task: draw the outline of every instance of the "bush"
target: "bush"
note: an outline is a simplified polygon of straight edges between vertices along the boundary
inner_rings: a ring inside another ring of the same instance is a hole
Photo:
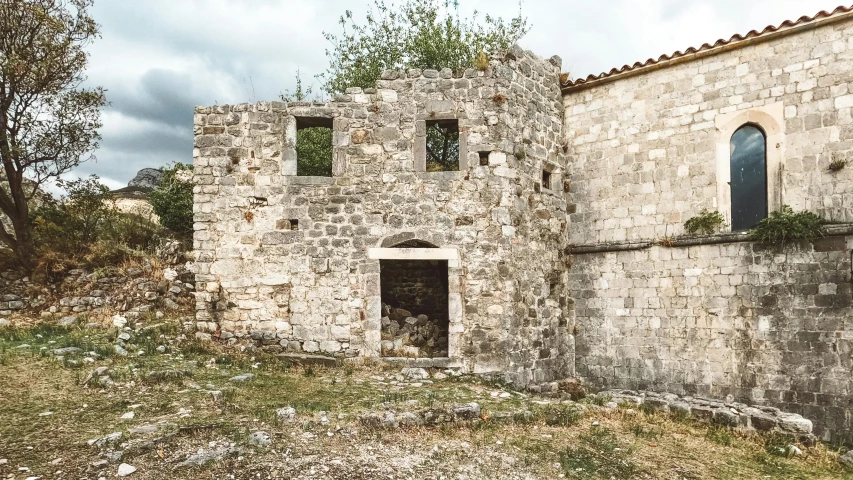
[[[806,211],[794,212],[790,206],[784,205],[777,211],[771,212],[767,218],[761,220],[758,225],[749,231],[757,241],[771,244],[784,245],[786,241],[799,240],[812,241],[823,236],[822,225],[827,223],[825,219],[814,213]]]
[[[46,200],[43,204],[31,212],[31,221],[34,226],[33,233],[37,248],[73,255],[82,253],[103,234],[118,212],[109,194],[109,189],[99,182],[99,177],[93,174],[89,177],[70,181],[58,180],[58,186],[65,189],[67,194],[58,201],[53,199]]]
[[[687,220],[684,225],[687,232],[691,234],[711,234],[716,232],[724,223],[724,217],[717,211],[712,212],[704,209],[697,215]]]
[[[189,175],[192,171],[192,167],[179,162],[164,170],[164,173],[157,188],[150,193],[149,198],[155,214],[159,216],[161,225],[174,234],[185,239],[191,237],[193,230],[193,189],[194,185],[189,179]]]
[[[114,264],[143,255],[142,251],[153,249],[161,229],[149,218],[137,214],[120,212],[117,208],[108,188],[99,182],[99,178],[94,175],[84,179],[57,182],[68,193],[58,200],[51,198],[31,212],[34,239],[38,256],[35,272],[36,276],[51,281],[59,280],[67,269],[82,267],[101,267]]]

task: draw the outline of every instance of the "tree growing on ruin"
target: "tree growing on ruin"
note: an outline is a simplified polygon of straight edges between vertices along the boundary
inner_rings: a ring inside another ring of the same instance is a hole
[[[36,253],[30,216],[30,202],[45,183],[62,175],[89,158],[98,145],[101,107],[105,104],[104,90],[99,87],[83,89],[84,71],[89,59],[85,49],[99,34],[99,27],[87,12],[93,0],[0,0],[0,160],[3,168],[0,177],[0,211],[10,219],[11,230],[0,225],[0,241],[14,251],[22,267],[30,271],[36,266]]]
[[[470,19],[460,19],[458,0],[409,0],[398,5],[387,6],[383,0],[374,0],[363,24],[359,23],[350,9],[338,20],[343,30],[339,35],[324,31],[324,36],[332,45],[325,51],[330,63],[329,68],[320,76],[328,93],[342,93],[349,87],[373,88],[382,71],[390,69],[433,69],[450,68],[456,71],[482,65],[483,59],[507,49],[529,31],[527,18],[522,16],[520,3],[518,15],[506,22],[502,18],[485,15],[482,19],[476,11]]]

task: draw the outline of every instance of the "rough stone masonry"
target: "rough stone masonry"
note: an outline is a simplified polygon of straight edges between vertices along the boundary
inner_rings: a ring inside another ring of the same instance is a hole
[[[431,261],[446,265],[447,357],[403,359],[413,366],[453,366],[472,373],[495,374],[521,386],[577,375],[593,387],[653,391],[738,402],[799,413],[813,421],[816,433],[828,440],[853,442],[853,294],[850,275],[853,241],[853,164],[831,172],[829,163],[851,161],[853,141],[853,14],[842,9],[772,29],[577,82],[560,75],[560,58],[542,60],[516,46],[481,71],[386,71],[375,89],[354,88],[324,104],[269,102],[196,108],[195,117],[195,234],[198,328],[224,337],[252,337],[267,349],[352,357],[382,356],[382,261]],[[754,243],[748,234],[724,231],[714,235],[683,237],[683,222],[705,208],[730,216],[729,141],[742,125],[756,125],[766,136],[767,200],[771,212],[783,205],[812,210],[836,222],[817,243],[773,247]],[[333,138],[332,177],[297,176],[296,137],[300,127],[330,126]],[[426,171],[426,128],[435,121],[455,122],[459,130],[459,170],[446,172]]]
[[[566,167],[562,133],[562,99],[559,86],[559,58],[544,61],[516,47],[482,71],[385,71],[375,90],[354,88],[324,104],[274,102],[197,108],[195,116],[195,237],[199,327],[212,332],[221,329],[237,336],[255,334],[272,348],[324,354],[367,357],[381,355],[381,260],[445,260],[449,327],[447,358],[420,360],[481,373],[501,372],[518,384],[569,376],[574,372],[565,250],[568,238],[565,196],[561,176]],[[333,132],[333,177],[296,176],[296,133],[302,125],[329,125]],[[425,172],[425,134],[428,123],[439,120],[459,122],[459,171]],[[542,186],[543,170],[550,174],[550,183]]]

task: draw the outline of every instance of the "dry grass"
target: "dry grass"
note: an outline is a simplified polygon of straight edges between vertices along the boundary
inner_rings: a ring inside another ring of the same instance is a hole
[[[122,460],[139,468],[138,478],[294,478],[462,478],[469,479],[514,478],[651,478],[674,479],[853,478],[838,462],[836,452],[826,446],[802,447],[804,455],[793,458],[773,456],[765,446],[768,438],[629,409],[608,410],[592,403],[557,403],[515,392],[505,399],[492,394],[506,389],[477,377],[447,378],[415,387],[394,378],[400,369],[377,360],[352,361],[333,369],[314,366],[297,367],[275,357],[260,354],[244,355],[225,351],[194,340],[180,340],[180,327],[165,325],[136,335],[134,350],[147,351],[142,357],[107,357],[93,365],[74,368],[40,352],[42,347],[109,345],[117,331],[94,333],[44,326],[34,329],[0,329],[0,456],[10,463],[0,467],[0,478],[26,466],[34,477],[62,470],[66,478],[113,476],[118,464],[111,464],[98,476],[89,465],[104,456],[103,451],[85,442],[118,431],[125,432],[117,447],[125,452]],[[481,404],[483,422],[382,430],[363,429],[357,417],[365,412],[414,411],[472,401]],[[238,447],[241,452],[201,467],[175,469],[176,465],[211,442]],[[117,385],[106,389],[82,387],[82,379],[96,365],[108,366]],[[272,446],[258,449],[248,444],[248,434],[260,428],[273,437]],[[278,421],[276,410],[284,406],[295,406],[298,418],[292,423]],[[127,429],[144,425],[158,425],[157,432],[130,434]],[[256,375],[249,382],[231,382],[228,378],[247,371]],[[154,346],[168,343],[170,355],[155,354]],[[134,404],[136,416],[131,420],[120,419]],[[325,412],[330,424],[322,425],[320,412]],[[516,416],[502,419],[501,412],[512,412]],[[14,348],[23,343],[33,345],[28,349]],[[216,398],[208,390],[221,392]]]

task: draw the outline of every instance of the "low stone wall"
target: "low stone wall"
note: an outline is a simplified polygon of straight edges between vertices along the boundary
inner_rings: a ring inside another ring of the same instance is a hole
[[[721,425],[763,432],[774,432],[787,435],[802,441],[812,442],[816,439],[812,433],[813,425],[811,421],[797,414],[783,412],[777,408],[765,406],[751,406],[736,402],[726,402],[698,397],[680,396],[675,394],[628,390],[608,390],[594,394],[599,397],[609,398],[613,405],[628,404],[643,406],[650,410],[690,416]]]
[[[643,242],[575,246],[569,285],[575,301],[577,356],[577,375],[587,384],[605,390],[621,389],[667,392],[699,398],[728,398],[751,405],[764,405],[800,414],[814,421],[814,433],[827,442],[853,442],[850,395],[853,390],[850,373],[853,366],[853,285],[850,280],[853,233],[848,225],[828,226],[826,236],[814,242],[772,247],[751,240],[747,235],[735,234],[677,239],[667,245],[653,245],[651,239]]]

